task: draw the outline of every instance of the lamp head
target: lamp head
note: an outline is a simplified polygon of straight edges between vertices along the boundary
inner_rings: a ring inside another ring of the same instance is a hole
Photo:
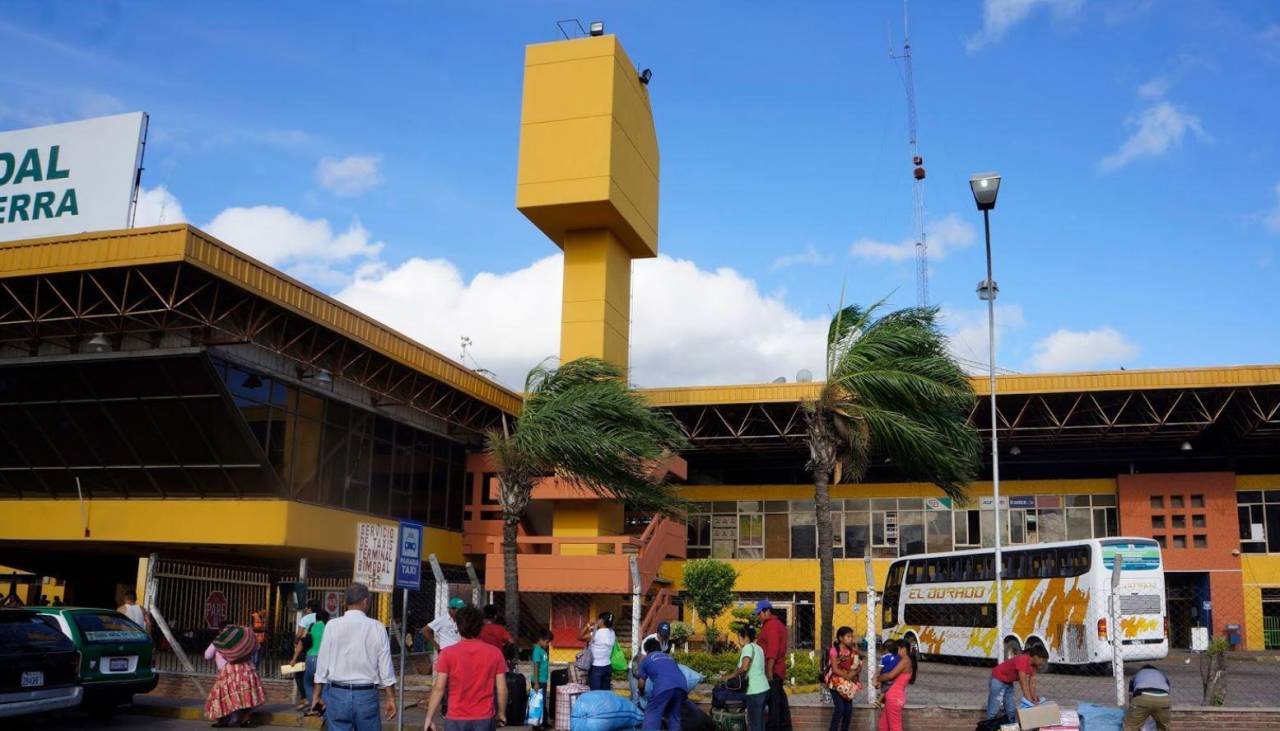
[[[604,23],[601,21],[594,21],[589,24],[589,36],[602,36],[604,33]]]
[[[1001,180],[1001,176],[995,172],[974,174],[970,180],[971,187],[978,210],[983,211],[994,209]]]

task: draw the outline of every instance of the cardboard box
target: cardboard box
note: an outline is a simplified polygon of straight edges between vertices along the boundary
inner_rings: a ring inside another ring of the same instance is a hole
[[[1042,727],[1039,731],[1080,731],[1080,720],[1077,712],[1073,710],[1061,710],[1061,722],[1057,725]]]
[[[1018,714],[1019,725],[1023,731],[1028,731],[1061,724],[1061,712],[1059,706],[1055,703],[1042,703],[1033,707],[1019,709]]]

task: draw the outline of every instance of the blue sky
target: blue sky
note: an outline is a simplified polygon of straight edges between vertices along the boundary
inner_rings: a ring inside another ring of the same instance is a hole
[[[912,235],[904,95],[898,69],[886,56],[889,34],[901,43],[901,5],[891,2],[825,3],[365,3],[14,3],[0,19],[0,42],[22,70],[0,77],[0,130],[139,109],[152,114],[144,180],[147,221],[186,219],[456,357],[462,334],[473,339],[468,361],[514,384],[522,370],[555,351],[559,282],[555,248],[513,208],[524,44],[557,39],[557,18],[603,19],[639,66],[653,68],[651,91],[661,150],[661,260],[636,264],[632,380],[647,385],[765,380],[821,365],[820,323],[840,299],[914,303],[914,266],[892,246]],[[1115,0],[937,0],[911,7],[921,150],[927,166],[926,207],[934,248],[930,287],[961,357],[984,361],[985,323],[973,290],[982,275],[981,221],[966,186],[970,172],[999,169],[1005,180],[993,219],[997,279],[1001,287],[1000,365],[1020,371],[1275,363],[1280,333],[1274,299],[1280,280],[1280,7],[1273,3]]]

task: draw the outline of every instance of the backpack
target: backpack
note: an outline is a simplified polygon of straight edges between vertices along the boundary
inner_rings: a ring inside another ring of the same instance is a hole
[[[975,731],[998,731],[1000,727],[1007,723],[1013,722],[1002,711],[993,718],[979,721],[975,728]]]

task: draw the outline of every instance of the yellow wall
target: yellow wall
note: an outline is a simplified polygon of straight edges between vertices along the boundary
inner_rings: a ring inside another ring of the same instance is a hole
[[[397,523],[347,511],[281,500],[129,500],[86,500],[90,537],[85,539],[80,504],[70,500],[30,500],[0,501],[0,535],[7,540],[30,541],[53,541],[90,544],[105,542],[271,547],[320,553],[341,555],[353,552],[357,522]],[[424,538],[424,548],[445,563],[463,564],[461,534],[427,527]]]
[[[564,244],[564,271],[560,359],[563,363],[585,356],[598,357],[626,370],[628,362],[631,257],[617,238],[607,229],[573,230],[565,234]]]
[[[594,500],[563,500],[557,502],[553,514],[552,535],[562,537],[587,537],[620,535],[624,516],[622,505],[616,501]],[[599,553],[611,553],[613,547],[608,545],[573,544],[563,546],[562,551],[563,555],[593,555]]]
[[[813,488],[809,485],[692,485],[680,487],[680,495],[690,501],[739,500],[790,500],[813,499]],[[1047,494],[1115,494],[1117,487],[1115,479],[1075,479],[1071,480],[1001,481],[1001,496]],[[943,493],[935,486],[924,483],[878,483],[874,484],[844,484],[831,486],[832,497],[845,499],[891,497],[939,497]],[[972,497],[990,496],[993,492],[991,482],[973,482],[969,487]]]

